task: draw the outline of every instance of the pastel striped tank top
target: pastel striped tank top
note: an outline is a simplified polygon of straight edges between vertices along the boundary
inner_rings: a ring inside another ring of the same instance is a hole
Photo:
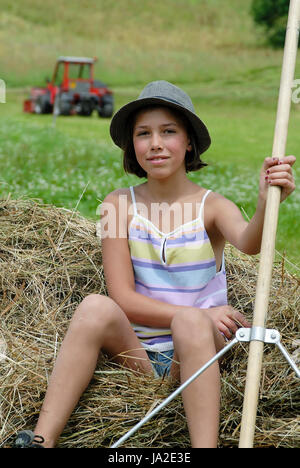
[[[206,192],[202,200],[197,218],[180,226],[171,232],[163,233],[149,220],[138,213],[133,186],[130,188],[133,206],[133,217],[129,226],[129,245],[134,273],[136,291],[148,297],[175,305],[190,306],[202,308],[208,308],[227,304],[227,289],[224,256],[221,269],[217,274],[214,252],[204,226],[204,204],[210,190]],[[163,328],[144,327],[136,324],[131,324],[144,348],[154,351],[164,351],[173,349],[171,330]]]

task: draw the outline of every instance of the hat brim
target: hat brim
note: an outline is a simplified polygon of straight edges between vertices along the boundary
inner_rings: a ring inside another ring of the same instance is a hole
[[[115,144],[124,150],[126,143],[126,132],[128,131],[126,123],[131,115],[143,107],[154,105],[160,105],[176,109],[183,113],[190,123],[198,142],[199,154],[201,154],[207,150],[212,142],[208,131],[205,125],[198,116],[184,107],[176,103],[166,99],[160,98],[151,98],[138,99],[127,104],[120,109],[112,118],[110,128],[110,134]]]

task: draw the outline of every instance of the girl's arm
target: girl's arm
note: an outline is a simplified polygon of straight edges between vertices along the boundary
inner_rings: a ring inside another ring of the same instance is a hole
[[[260,252],[265,210],[267,196],[267,192],[269,185],[274,185],[282,187],[281,194],[281,202],[295,189],[295,185],[291,167],[297,159],[293,156],[287,156],[282,161],[272,158],[266,158],[263,165],[260,176],[258,201],[256,210],[254,215],[249,222],[245,221],[240,211],[235,204],[221,196],[216,194],[210,201],[209,211],[213,213],[213,217],[208,222],[211,226],[209,230],[217,229],[227,241],[243,252],[249,254],[256,254]]]

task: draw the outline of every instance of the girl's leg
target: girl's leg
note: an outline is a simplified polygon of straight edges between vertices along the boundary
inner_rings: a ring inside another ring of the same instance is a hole
[[[61,433],[79,399],[91,380],[96,366],[100,350],[107,352],[112,357],[116,356],[116,360],[129,368],[147,373],[153,371],[146,352],[142,348],[126,316],[116,303],[108,297],[94,294],[84,299],[75,312],[62,345],[50,379],[48,388],[36,428],[34,433],[44,437],[45,441],[44,447],[53,447]],[[124,352],[124,356],[117,355]]]
[[[215,326],[210,318],[204,311],[199,310],[197,311],[190,311],[188,314],[184,313],[177,314],[172,321],[172,329],[175,353],[174,359],[180,361],[180,376],[182,384],[197,371],[219,351],[224,347],[224,340],[222,336]],[[192,447],[205,448],[214,448],[217,446],[219,426],[220,396],[220,376],[218,363],[216,362],[188,386],[182,393],[183,401],[190,434]],[[171,374],[174,378],[178,378],[179,370],[178,365],[172,363]]]

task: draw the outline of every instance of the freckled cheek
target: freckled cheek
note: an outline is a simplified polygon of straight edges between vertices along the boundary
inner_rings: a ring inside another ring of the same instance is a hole
[[[145,143],[141,142],[133,142],[135,152],[137,159],[141,157],[146,153],[147,149],[147,145]]]
[[[139,142],[140,143],[136,144],[134,142],[134,148],[136,156],[137,161],[142,168],[144,168],[146,156],[146,152],[147,150],[145,146]]]
[[[185,154],[188,143],[187,144],[187,139],[183,136],[178,136],[178,137],[173,139],[172,141],[170,140],[168,144],[169,149],[175,154]]]
[[[186,147],[180,142],[180,144],[176,143],[172,144],[170,144],[168,148],[170,152],[177,161],[179,162],[185,158],[186,151]]]

